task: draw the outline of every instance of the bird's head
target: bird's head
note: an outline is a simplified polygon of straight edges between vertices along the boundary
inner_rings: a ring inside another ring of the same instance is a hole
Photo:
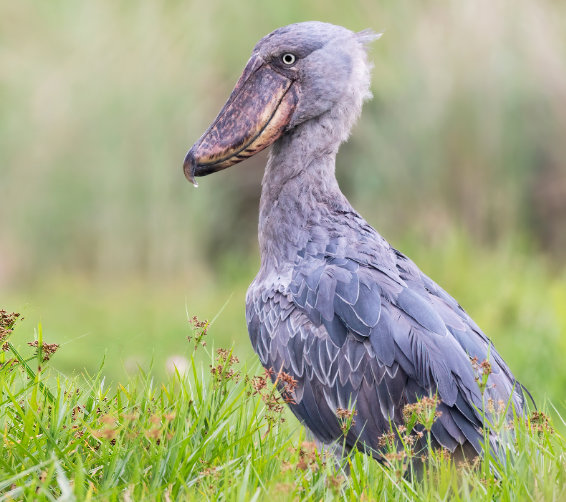
[[[258,42],[242,74],[228,100],[211,125],[189,151],[184,161],[184,171],[188,180],[195,184],[195,176],[203,176],[227,168],[259,152],[304,122],[314,119],[332,111],[340,110],[344,123],[340,125],[345,139],[353,122],[360,112],[363,100],[369,96],[369,66],[366,59],[365,44],[379,36],[367,31],[356,33],[342,27],[320,22],[304,22],[287,26],[276,30]]]

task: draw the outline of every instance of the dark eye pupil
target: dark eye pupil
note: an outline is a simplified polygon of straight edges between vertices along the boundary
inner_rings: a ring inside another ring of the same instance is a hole
[[[292,54],[288,53],[283,55],[283,59],[282,57],[284,63],[289,65],[294,63],[295,61],[295,56]]]

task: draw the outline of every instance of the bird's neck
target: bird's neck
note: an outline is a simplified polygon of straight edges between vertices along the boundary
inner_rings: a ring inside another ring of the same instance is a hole
[[[298,250],[302,249],[311,238],[311,233],[323,230],[325,225],[331,225],[332,215],[341,210],[347,210],[350,205],[340,190],[335,175],[335,165],[336,155],[340,144],[347,136],[341,128],[336,128],[336,119],[330,113],[303,123],[275,143],[271,152],[262,183],[259,222],[259,240],[262,264],[278,269],[293,263]]]

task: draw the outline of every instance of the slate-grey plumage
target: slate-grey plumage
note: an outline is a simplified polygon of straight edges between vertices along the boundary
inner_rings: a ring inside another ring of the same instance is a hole
[[[490,360],[491,370],[484,398],[511,404],[506,413],[524,414],[524,391],[488,338],[452,297],[419,270],[413,262],[391,246],[355,211],[341,192],[335,177],[335,159],[340,144],[346,140],[369,92],[370,70],[364,45],[377,37],[368,31],[356,33],[341,27],[319,22],[305,22],[278,29],[258,42],[240,80],[215,121],[188,153],[183,167],[189,180],[229,167],[273,143],[262,184],[259,220],[261,267],[247,293],[246,316],[252,344],[264,367],[288,373],[298,381],[291,410],[321,443],[331,443],[343,435],[336,409],[356,407],[357,417],[346,438],[347,447],[363,447],[380,459],[378,438],[390,429],[390,422],[401,424],[403,407],[427,395],[438,394],[441,414],[432,428],[433,443],[466,455],[481,453],[482,427],[486,416],[472,361]],[[498,438],[490,437],[495,448]]]

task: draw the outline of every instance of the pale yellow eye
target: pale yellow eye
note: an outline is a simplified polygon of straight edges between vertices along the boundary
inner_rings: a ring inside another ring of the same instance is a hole
[[[295,63],[296,59],[296,57],[294,54],[290,53],[284,53],[282,57],[282,61],[284,64],[289,66]]]

